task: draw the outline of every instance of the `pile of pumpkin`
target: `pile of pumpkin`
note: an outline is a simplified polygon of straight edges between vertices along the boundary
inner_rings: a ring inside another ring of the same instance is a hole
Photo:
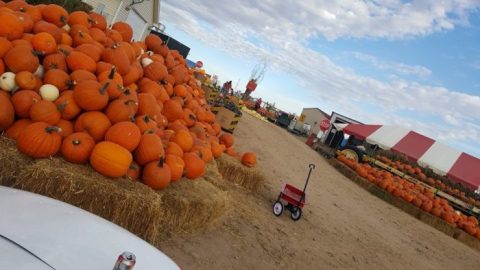
[[[435,195],[432,191],[425,188],[419,184],[415,184],[384,170],[379,170],[365,163],[359,163],[340,154],[337,159],[355,171],[360,176],[396,197],[400,198],[409,203],[444,220],[453,226],[457,227],[480,239],[480,229],[478,220],[473,216],[467,216],[458,211],[455,211],[448,201]]]
[[[384,156],[377,156],[377,159],[397,170],[401,171],[432,186],[449,194],[459,199],[476,206],[480,207],[480,200],[476,199],[475,193],[469,192],[467,188],[454,187],[451,184],[442,182],[441,180],[430,177],[427,176],[421,167],[408,164],[399,160],[393,161],[389,158]]]
[[[175,50],[169,50],[159,37],[151,34],[143,41],[132,41],[132,28],[124,22],[116,22],[109,28],[104,17],[99,14],[76,11],[69,14],[63,7],[53,4],[32,6],[21,0],[16,0],[6,3],[0,1],[0,115],[0,131],[5,131],[6,136],[15,139],[19,151],[33,158],[44,158],[60,154],[67,161],[80,164],[89,163],[99,173],[113,178],[127,175],[133,179],[138,179],[155,189],[162,189],[182,177],[196,179],[205,173],[205,164],[225,153],[240,158],[247,167],[255,166],[256,158],[254,153],[237,154],[233,148],[234,138],[230,133],[223,134],[207,104],[198,82],[187,67],[185,59]]]

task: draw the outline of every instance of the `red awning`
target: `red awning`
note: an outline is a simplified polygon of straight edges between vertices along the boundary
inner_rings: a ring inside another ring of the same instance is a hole
[[[471,188],[477,189],[480,185],[480,159],[477,158],[465,153],[462,153],[450,170],[447,175],[447,176],[456,181],[463,183],[467,186]]]
[[[360,140],[364,140],[370,135],[383,126],[381,125],[373,125],[353,124],[348,124],[343,130],[344,133],[349,134]]]
[[[405,154],[411,161],[416,161],[432,146],[435,141],[432,139],[422,135],[411,130],[406,136],[401,139],[398,143],[391,148],[391,150],[401,153]]]

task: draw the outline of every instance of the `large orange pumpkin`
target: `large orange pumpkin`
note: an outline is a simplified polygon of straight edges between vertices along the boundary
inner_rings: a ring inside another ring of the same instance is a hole
[[[21,38],[23,34],[24,30],[23,25],[19,18],[12,13],[11,13],[4,11],[0,11],[0,22],[2,22],[0,25],[0,36],[5,37],[9,40],[13,40]]]
[[[205,171],[205,164],[203,160],[195,153],[190,152],[185,154],[184,153],[183,158],[185,165],[185,176],[190,179],[195,179],[204,175]]]
[[[105,136],[105,141],[110,141],[116,143],[120,145],[131,152],[137,147],[140,142],[141,134],[139,128],[132,122],[125,121],[123,122],[119,122],[110,127]]]
[[[185,164],[182,158],[182,157],[175,155],[167,154],[165,159],[166,165],[167,163],[170,168],[171,172],[171,181],[173,182],[179,180],[183,175]]]
[[[12,47],[6,54],[3,60],[4,60],[5,64],[12,72],[17,73],[21,71],[28,71],[32,73],[36,71],[39,65],[39,61],[38,56],[34,55],[33,50],[30,46],[22,45],[17,45],[19,46]]]
[[[148,163],[143,169],[142,180],[145,184],[156,190],[165,189],[169,184],[171,180],[171,172],[170,168],[168,164],[164,162],[163,156],[160,160],[153,161]]]
[[[33,91],[29,90],[21,90],[17,92],[11,97],[11,101],[14,107],[16,115],[21,118],[26,118],[30,116],[30,109],[34,103],[39,102],[41,99],[40,95]]]
[[[108,105],[109,98],[106,92],[106,85],[102,85],[95,80],[85,80],[77,83],[73,92],[73,97],[78,106],[84,110],[89,111],[94,111],[101,110]]]
[[[77,105],[73,97],[73,92],[72,90],[68,90],[61,93],[60,97],[55,100],[55,104],[60,112],[63,119],[67,120],[71,120],[75,118],[81,112],[81,108]]]
[[[193,139],[189,131],[187,130],[179,130],[172,136],[171,141],[173,142],[180,146],[184,152],[187,152],[191,150],[193,146]]]
[[[221,135],[219,139],[221,144],[223,144],[225,145],[227,149],[233,146],[234,142],[234,138],[232,134],[226,133],[225,133]]]
[[[19,151],[30,157],[35,158],[44,158],[52,156],[56,154],[59,150],[61,145],[62,139],[58,132],[60,131],[58,127],[52,126],[44,122],[39,122],[28,125],[20,134],[17,139],[17,147]]]
[[[57,124],[60,120],[61,118],[61,114],[54,103],[50,101],[45,100],[41,100],[39,101],[34,103],[31,107],[29,112],[31,120],[34,122],[44,122],[53,125]]]
[[[61,153],[64,159],[68,161],[73,163],[82,164],[86,163],[89,159],[91,153],[95,145],[95,141],[88,133],[82,132],[76,132],[78,133],[73,133],[68,136],[64,138],[61,148]]]
[[[137,148],[134,153],[135,160],[138,164],[143,166],[152,161],[158,160],[164,156],[164,150],[162,142],[159,136],[153,133],[146,133],[142,135],[142,136]]]
[[[106,133],[111,126],[110,121],[106,115],[100,112],[96,111],[92,111],[90,112],[86,112],[80,115],[75,122],[74,127],[74,131],[79,132],[84,131],[88,133],[93,137],[96,142],[102,141]]]
[[[117,144],[110,142],[104,141],[95,145],[92,151],[90,158],[90,163],[93,168],[98,172],[105,176],[114,178],[122,176],[126,174],[133,159],[131,154],[128,150]]]

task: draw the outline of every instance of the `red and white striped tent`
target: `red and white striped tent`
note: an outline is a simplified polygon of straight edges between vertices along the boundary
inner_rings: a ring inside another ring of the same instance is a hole
[[[378,146],[383,149],[390,150],[404,154],[411,160],[416,162],[423,167],[428,167],[438,174],[446,176],[455,181],[459,182],[472,189],[480,189],[480,159],[468,154],[452,148],[414,131],[408,130],[398,126],[376,125],[349,124],[336,129],[343,129],[344,133],[352,135],[356,138]]]

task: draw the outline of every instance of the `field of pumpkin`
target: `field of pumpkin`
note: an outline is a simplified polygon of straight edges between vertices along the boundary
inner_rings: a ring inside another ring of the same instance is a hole
[[[151,34],[143,41],[132,41],[132,28],[124,22],[116,22],[109,28],[103,15],[76,11],[69,14],[63,7],[53,4],[32,6],[22,0],[15,0],[7,3],[0,1],[0,129],[4,135],[15,140],[19,151],[32,158],[45,158],[59,154],[67,161],[79,164],[89,163],[97,172],[112,178],[124,176],[140,180],[154,189],[164,189],[171,183],[183,177],[194,180],[205,173],[205,164],[225,153],[237,157],[248,168],[256,165],[255,153],[237,153],[234,148],[234,138],[232,134],[222,132],[205,100],[201,85],[193,76],[193,71],[188,69],[184,58],[176,50],[169,50],[158,36]]]
[[[419,184],[415,184],[389,172],[384,170],[380,170],[365,163],[359,163],[353,160],[349,159],[342,155],[338,155],[337,159],[344,164],[352,169],[360,176],[396,197],[400,198],[431,214],[444,220],[451,225],[459,228],[467,232],[467,233],[480,239],[480,229],[478,220],[473,216],[468,216],[455,210],[446,200],[435,195],[432,190],[427,189],[423,186]]]
[[[393,168],[398,170],[425,183],[461,200],[467,203],[475,206],[480,207],[480,196],[476,194],[471,190],[465,187],[458,183],[451,181],[445,177],[442,177],[436,174],[431,170],[425,169],[405,160],[401,157],[395,156],[388,157],[384,155],[378,155],[377,159]]]

